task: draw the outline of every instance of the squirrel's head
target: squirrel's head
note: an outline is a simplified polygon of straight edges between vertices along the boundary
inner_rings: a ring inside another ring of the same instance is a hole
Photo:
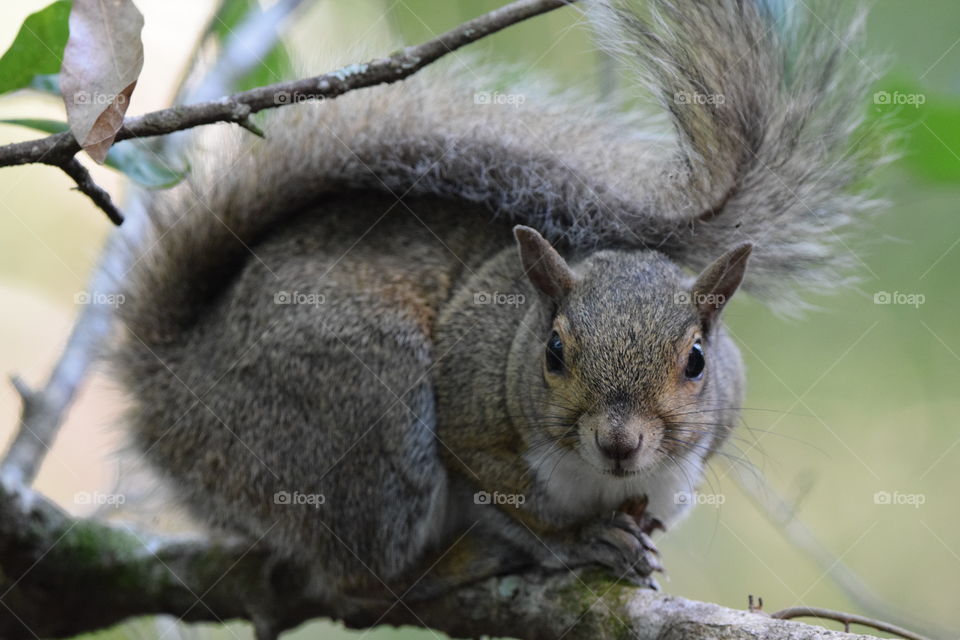
[[[518,225],[515,229],[523,270],[538,292],[538,307],[515,342],[512,357],[518,377],[515,381],[523,397],[518,406],[533,429],[527,439],[531,455],[555,453],[559,449],[575,450],[585,463],[598,472],[625,477],[648,471],[694,449],[710,451],[715,435],[724,433],[734,418],[742,387],[739,353],[718,324],[722,309],[741,283],[752,245],[744,244],[724,254],[693,280],[659,252],[606,250],[592,253],[571,266],[537,231]]]

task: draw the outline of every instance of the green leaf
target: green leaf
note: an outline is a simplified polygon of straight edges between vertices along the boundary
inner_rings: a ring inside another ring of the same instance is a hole
[[[290,57],[285,47],[279,41],[267,54],[256,67],[238,80],[233,88],[234,91],[242,91],[282,81],[289,78],[292,73],[292,65]]]
[[[241,23],[244,18],[251,10],[255,9],[259,10],[259,6],[255,0],[223,0],[218,8],[210,25],[208,35],[213,35],[220,41],[226,39],[235,28]]]
[[[953,96],[927,91],[913,82],[888,79],[880,85],[872,97],[871,115],[884,121],[897,135],[901,157],[900,162],[916,174],[933,181],[951,183],[960,183],[960,100]]]
[[[281,42],[278,42],[264,57],[256,67],[239,79],[231,89],[235,91],[242,91],[288,79],[292,73],[292,63],[288,52]],[[219,6],[208,31],[207,37],[214,37],[219,45],[222,45],[251,13],[258,15],[262,10],[257,0],[223,0]]]
[[[24,21],[12,44],[0,59],[0,94],[29,86],[36,75],[55,74],[60,70],[63,53],[69,34],[68,22],[71,5],[70,0],[60,0],[39,11],[28,16]]]
[[[0,119],[0,123],[9,124],[35,129],[46,133],[53,134],[64,132],[69,130],[69,125],[65,122],[45,119],[15,118],[13,119]]]
[[[29,85],[30,88],[43,93],[54,95],[59,98],[61,97],[60,84],[60,78],[59,74],[39,74],[34,76]]]
[[[172,166],[170,161],[152,150],[144,140],[133,139],[119,142],[113,145],[106,156],[105,164],[122,172],[139,185],[148,189],[166,189],[174,186],[184,178],[189,168],[185,166],[181,168]]]
[[[170,162],[151,149],[145,140],[134,139],[122,141],[113,145],[107,153],[105,164],[123,173],[139,185],[148,189],[164,189],[174,186],[185,177],[188,167],[179,168],[171,166]],[[51,120],[22,118],[24,119],[0,119],[0,123],[11,124],[31,128],[51,134],[61,133],[69,130],[69,125],[65,122]]]
[[[911,128],[908,140],[908,151],[905,159],[914,170],[929,179],[942,182],[960,183],[960,105],[955,101],[951,102],[936,100],[927,105],[925,116],[919,122],[917,126]]]

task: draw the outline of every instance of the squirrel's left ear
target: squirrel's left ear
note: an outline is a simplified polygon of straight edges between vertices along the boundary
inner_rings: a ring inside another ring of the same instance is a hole
[[[709,331],[723,307],[736,291],[740,285],[744,276],[748,260],[753,247],[752,243],[744,243],[726,253],[705,269],[696,279],[691,289],[691,299],[696,307],[705,331]]]
[[[572,290],[575,280],[575,275],[566,262],[560,255],[541,234],[532,228],[518,224],[514,230],[524,271],[532,283],[555,302],[562,300]]]

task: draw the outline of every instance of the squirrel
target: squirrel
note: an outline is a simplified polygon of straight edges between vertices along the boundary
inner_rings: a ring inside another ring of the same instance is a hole
[[[661,565],[652,537],[682,517],[709,461],[739,420],[745,366],[720,316],[740,286],[774,304],[795,304],[799,284],[823,292],[846,280],[842,232],[873,207],[860,185],[876,163],[850,146],[852,133],[868,135],[859,117],[867,82],[854,63],[862,20],[840,18],[830,5],[810,10],[757,0],[610,2],[586,5],[600,39],[668,114],[665,128],[616,94],[599,99],[567,92],[505,104],[477,98],[482,72],[430,68],[402,82],[352,92],[333,100],[284,106],[268,115],[265,140],[232,133],[200,143],[187,181],[150,201],[147,238],[129,246],[133,265],[120,284],[126,302],[117,309],[122,334],[110,358],[131,400],[129,423],[134,443],[191,512],[212,529],[245,536],[279,556],[310,568],[322,590],[343,596],[402,584],[418,593],[529,564],[560,569],[600,565],[622,580],[651,587]]]

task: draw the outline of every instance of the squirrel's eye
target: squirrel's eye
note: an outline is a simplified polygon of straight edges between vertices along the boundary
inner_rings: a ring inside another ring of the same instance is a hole
[[[563,348],[562,342],[557,332],[553,331],[551,334],[546,346],[546,365],[549,372],[558,373],[562,372],[564,367]]]
[[[705,365],[705,360],[701,344],[697,342],[692,347],[688,355],[687,363],[684,372],[685,377],[691,380],[696,380],[701,379]]]

